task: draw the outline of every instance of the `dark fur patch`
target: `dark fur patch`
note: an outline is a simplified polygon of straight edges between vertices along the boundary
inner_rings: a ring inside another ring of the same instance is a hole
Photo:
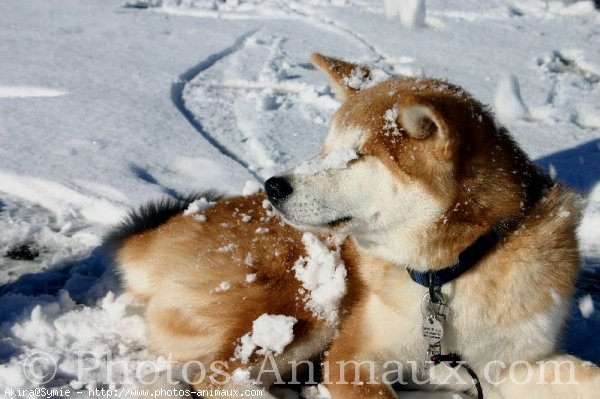
[[[124,240],[131,236],[156,228],[168,221],[172,217],[182,212],[194,201],[201,198],[206,198],[207,201],[216,201],[222,198],[222,195],[212,191],[196,193],[179,198],[164,198],[157,200],[151,201],[136,209],[131,210],[125,218],[116,226],[109,231],[104,237],[103,244],[106,253],[113,257],[122,244]]]

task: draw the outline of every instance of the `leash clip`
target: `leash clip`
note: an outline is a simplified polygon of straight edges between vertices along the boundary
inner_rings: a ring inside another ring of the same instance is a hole
[[[441,322],[443,322],[448,318],[449,312],[449,308],[445,295],[440,291],[435,291],[435,301],[432,301],[431,298],[430,293],[426,293],[422,298],[421,305],[422,315],[426,318],[432,315]]]

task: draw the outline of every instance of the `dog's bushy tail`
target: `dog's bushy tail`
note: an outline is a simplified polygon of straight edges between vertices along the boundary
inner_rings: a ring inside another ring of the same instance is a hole
[[[125,244],[128,238],[144,233],[159,227],[165,223],[170,219],[186,210],[190,204],[196,200],[203,198],[211,202],[221,199],[222,195],[212,191],[194,193],[178,198],[165,198],[148,202],[140,207],[133,209],[114,227],[104,236],[103,243],[103,251],[111,262],[117,274],[126,277],[126,280],[130,280],[127,275],[130,269],[139,271],[134,274],[142,287],[145,273],[140,266],[130,268],[129,265],[121,264],[119,253]],[[136,258],[132,263],[138,263]]]
[[[176,198],[169,197],[156,200],[150,201],[137,208],[133,209],[114,227],[106,234],[103,241],[104,245],[108,252],[116,252],[125,240],[129,237],[158,227],[166,222],[172,217],[186,210],[190,204],[196,200],[203,198],[211,202],[221,199],[223,196],[213,191],[207,191],[190,194],[182,197]]]

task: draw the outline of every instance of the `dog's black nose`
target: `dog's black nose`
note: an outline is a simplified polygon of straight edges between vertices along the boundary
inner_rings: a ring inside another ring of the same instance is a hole
[[[293,193],[293,189],[285,177],[280,177],[276,176],[269,179],[265,182],[265,190],[267,194],[270,201],[274,204],[276,204],[280,202]]]

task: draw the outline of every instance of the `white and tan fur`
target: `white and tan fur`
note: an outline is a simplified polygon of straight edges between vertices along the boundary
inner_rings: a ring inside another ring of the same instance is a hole
[[[597,398],[600,381],[599,369],[557,352],[557,342],[570,304],[579,267],[575,229],[579,221],[578,196],[557,183],[537,198],[533,192],[546,180],[484,108],[461,89],[442,81],[393,78],[362,91],[346,86],[346,78],[359,66],[315,54],[312,61],[328,76],[342,101],[317,161],[339,151],[355,151],[359,156],[343,166],[306,174],[293,170],[282,175],[294,191],[283,200],[274,202],[277,213],[263,207],[264,194],[226,199],[202,212],[207,221],[199,223],[192,217],[176,215],[157,227],[130,235],[113,234],[114,254],[127,290],[148,304],[146,320],[150,349],[175,360],[225,361],[230,370],[243,366],[232,358],[236,340],[251,330],[253,320],[264,313],[295,316],[299,321],[294,328],[295,341],[277,358],[282,367],[290,360],[312,359],[327,350],[324,380],[334,399],[401,397],[377,377],[375,383],[340,384],[338,361],[374,361],[381,373],[385,361],[426,361],[427,345],[420,333],[422,318],[420,303],[426,290],[408,277],[406,266],[423,271],[440,269],[456,263],[459,253],[493,228],[502,233],[502,240],[468,272],[442,287],[452,311],[442,343],[445,352],[457,352],[479,373],[483,373],[488,362],[502,362],[518,374],[526,361],[539,369],[541,360],[574,360],[576,384],[515,384],[505,377],[506,371],[490,370],[488,378],[504,383],[491,384],[481,375],[485,398]],[[296,297],[301,284],[289,273],[296,259],[305,254],[300,230],[347,236],[340,252],[348,270],[347,292],[340,309],[340,325],[331,325],[315,317]],[[542,383],[555,376],[551,365],[546,368]],[[223,292],[214,291],[226,279],[232,288]],[[250,366],[254,373],[261,356],[253,356]],[[244,276],[256,272],[257,280],[249,284]],[[371,376],[362,369],[358,376],[367,382]],[[250,222],[240,222],[240,214],[251,214]],[[268,227],[268,234],[255,234],[258,227]],[[441,387],[465,390],[471,385]],[[217,250],[231,243],[236,244],[225,252]],[[245,261],[249,255],[254,260],[249,267]],[[198,384],[197,388],[211,386],[211,382]],[[261,381],[266,388],[272,381]]]

